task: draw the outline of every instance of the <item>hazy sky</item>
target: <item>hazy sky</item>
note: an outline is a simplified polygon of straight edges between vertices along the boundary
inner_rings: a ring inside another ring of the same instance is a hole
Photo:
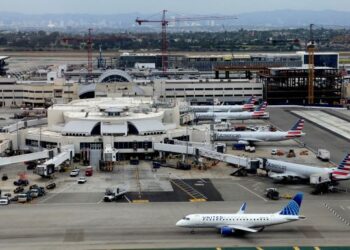
[[[231,14],[264,10],[289,9],[322,10],[328,9],[350,11],[350,0],[0,0],[1,6],[0,11],[17,12],[34,14],[49,13],[78,13],[101,14],[112,14],[136,12],[145,13],[157,13],[163,9],[167,9],[175,12],[182,13],[207,14],[210,13]]]

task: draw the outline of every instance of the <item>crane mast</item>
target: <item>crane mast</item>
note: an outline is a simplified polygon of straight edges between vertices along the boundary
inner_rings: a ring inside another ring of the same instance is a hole
[[[185,17],[181,17],[170,19],[170,20],[166,18],[166,14],[168,11],[163,9],[162,14],[162,18],[159,20],[142,19],[138,18],[134,21],[140,25],[144,23],[159,23],[161,24],[162,32],[162,67],[163,73],[166,73],[168,69],[169,64],[168,57],[168,46],[167,27],[170,21],[171,22],[193,21],[214,20],[222,20],[237,19],[237,17],[233,16],[207,16]]]
[[[308,104],[310,105],[314,104],[314,90],[315,72],[315,65],[314,56],[315,52],[316,44],[314,40],[313,33],[313,28],[314,24],[310,24],[310,40],[308,44],[307,43],[308,59]]]

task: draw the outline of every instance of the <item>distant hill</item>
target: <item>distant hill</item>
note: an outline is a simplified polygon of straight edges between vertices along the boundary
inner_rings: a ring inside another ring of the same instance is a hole
[[[31,28],[38,29],[65,30],[83,29],[87,27],[93,27],[97,29],[116,30],[142,30],[135,23],[135,18],[139,16],[142,17],[148,16],[140,13],[131,13],[111,15],[70,14],[51,14],[33,15],[17,13],[0,12],[0,30],[9,29],[26,29]],[[256,12],[237,14],[239,20],[228,20],[212,23],[211,30],[222,30],[222,26],[234,28],[288,28],[305,27],[312,23],[326,27],[350,27],[350,12],[326,10],[322,11],[294,10],[278,10],[274,11],[270,11]],[[208,21],[194,24],[192,23],[181,24],[181,26],[185,26],[187,29],[200,30],[201,27],[208,26]],[[157,28],[148,27],[149,30],[157,30],[158,26],[153,26]]]
[[[328,26],[350,27],[350,17],[349,19],[350,12],[342,11],[324,10],[324,11],[290,10],[280,10],[276,11],[271,11],[248,13],[238,15],[239,19],[239,23],[244,26],[250,26],[273,27],[301,27],[306,26],[312,23],[317,25]]]

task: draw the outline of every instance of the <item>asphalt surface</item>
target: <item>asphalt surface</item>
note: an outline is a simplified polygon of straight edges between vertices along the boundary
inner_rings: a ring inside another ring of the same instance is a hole
[[[321,148],[329,150],[331,154],[331,159],[333,162],[338,163],[342,161],[347,153],[349,153],[350,149],[350,141],[335,135],[335,134],[325,130],[305,120],[304,132],[307,134],[302,138],[300,140],[301,142],[306,144],[306,146],[314,151],[317,151],[317,149]],[[292,109],[284,108],[279,108],[273,107],[268,110],[270,113],[270,122],[274,125],[283,130],[287,130],[291,128],[294,124],[298,118],[297,116],[288,111]]]
[[[350,201],[327,201],[328,206],[337,211],[336,215],[325,205],[326,201],[318,200],[306,200],[303,205],[302,214],[308,216],[306,220],[270,227],[259,233],[233,237],[223,237],[217,233],[215,229],[206,229],[196,230],[195,234],[191,234],[189,229],[176,228],[174,223],[188,213],[231,213],[236,211],[242,203],[234,202],[167,203],[169,202],[138,204],[127,203],[87,204],[73,204],[52,205],[48,204],[26,205],[21,205],[10,207],[1,207],[0,225],[7,225],[0,228],[0,249],[109,249],[132,248],[197,247],[252,246],[306,245],[315,246],[350,245],[350,229],[348,225],[350,212]],[[275,202],[270,201],[266,202],[257,198],[248,202],[248,212],[262,213],[279,211],[287,201],[283,200]]]

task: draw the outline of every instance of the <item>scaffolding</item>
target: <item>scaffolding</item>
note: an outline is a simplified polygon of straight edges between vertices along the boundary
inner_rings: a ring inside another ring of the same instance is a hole
[[[310,94],[309,90],[310,86],[309,67],[300,67],[296,68],[271,68],[266,72],[258,72],[258,80],[263,82],[264,86],[264,99],[270,104],[294,104],[303,105],[310,104]],[[327,104],[332,105],[339,104],[342,96],[342,90],[343,78],[340,71],[338,69],[326,67],[314,67],[314,76],[312,96],[313,98],[313,103],[318,104]]]

